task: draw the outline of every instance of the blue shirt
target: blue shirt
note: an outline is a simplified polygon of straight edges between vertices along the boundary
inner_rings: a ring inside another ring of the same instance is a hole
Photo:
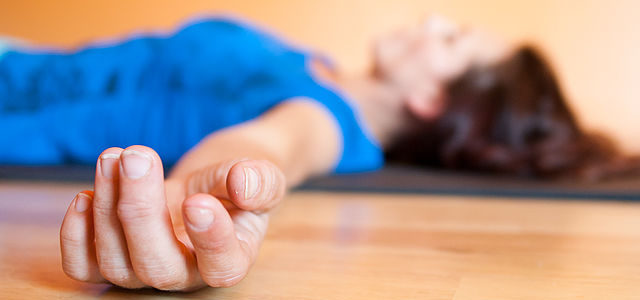
[[[184,27],[171,36],[143,35],[116,44],[92,46],[72,53],[25,51],[8,51],[0,60],[0,164],[38,164],[93,163],[101,151],[109,147],[142,144],[154,148],[166,164],[171,165],[184,153],[211,132],[255,118],[281,102],[294,97],[308,97],[325,106],[335,119],[342,133],[342,154],[334,170],[338,173],[374,170],[383,164],[383,156],[380,147],[370,139],[354,111],[340,94],[314,79],[307,68],[311,54],[291,46],[249,25],[226,19],[215,18],[197,22]]]

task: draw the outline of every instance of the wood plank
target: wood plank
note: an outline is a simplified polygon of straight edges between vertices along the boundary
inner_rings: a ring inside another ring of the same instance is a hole
[[[75,193],[90,186],[75,184],[6,182],[0,184],[0,299],[92,298],[98,295],[116,299],[137,295],[171,299],[208,297],[219,299],[528,299],[639,299],[640,265],[640,204],[628,202],[566,201],[543,199],[511,199],[507,198],[308,192],[296,192],[289,195],[274,217],[259,257],[250,274],[237,286],[225,289],[207,288],[191,294],[161,292],[153,290],[128,291],[104,284],[98,285],[79,283],[67,278],[61,271],[58,232],[65,209]]]

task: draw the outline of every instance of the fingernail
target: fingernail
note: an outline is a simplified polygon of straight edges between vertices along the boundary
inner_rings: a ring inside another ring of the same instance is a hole
[[[213,212],[209,209],[202,208],[196,207],[185,207],[185,213],[189,223],[196,229],[200,230],[204,230],[208,229],[213,222],[214,218]]]
[[[131,179],[137,179],[142,177],[146,175],[150,168],[151,164],[151,158],[148,154],[135,150],[127,149],[122,152],[122,163],[124,172],[127,177]]]
[[[107,178],[111,178],[113,174],[114,170],[117,166],[116,163],[119,156],[118,154],[110,153],[105,153],[100,156],[100,166],[101,172],[103,177]]]
[[[243,168],[245,178],[244,183],[245,184],[244,189],[245,190],[244,194],[244,198],[245,200],[250,199],[254,197],[258,191],[259,181],[259,176],[257,172],[252,168],[248,167],[244,167],[246,168]]]
[[[81,193],[79,193],[76,197],[75,203],[75,207],[76,211],[80,213],[83,212],[88,209],[89,203],[89,196],[85,194]]]

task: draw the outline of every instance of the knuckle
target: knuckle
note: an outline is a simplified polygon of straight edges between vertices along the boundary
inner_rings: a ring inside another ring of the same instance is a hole
[[[122,201],[117,204],[116,212],[119,219],[124,222],[137,220],[138,219],[145,219],[152,216],[157,215],[158,211],[158,207],[152,204],[147,201],[138,201],[126,202]]]
[[[79,249],[83,247],[83,240],[73,233],[63,228],[60,233],[60,240],[63,247],[71,249]]]
[[[186,278],[186,274],[176,271],[176,268],[166,268],[164,263],[162,266],[158,265],[157,267],[145,269],[146,270],[137,270],[139,274],[141,281],[150,286],[159,290],[171,291],[172,290],[180,290],[185,289],[188,278]]]
[[[241,269],[234,269],[227,271],[210,271],[202,272],[201,275],[206,284],[212,287],[230,287],[235,285],[239,283],[246,275],[248,271]]]
[[[212,287],[230,287],[239,283],[247,275],[250,265],[249,257],[244,257],[238,260],[228,257],[229,260],[224,263],[219,261],[215,268],[211,266],[200,269],[202,280],[208,285]]]
[[[138,283],[137,279],[131,270],[125,267],[110,266],[106,266],[100,265],[100,272],[103,277],[106,280],[116,285],[126,288],[138,288],[143,286]]]
[[[232,237],[232,233],[225,232],[218,234],[216,239],[212,240],[207,239],[206,237],[202,238],[198,238],[193,241],[195,247],[206,253],[218,253],[227,251],[229,246],[227,241]]]
[[[93,201],[93,214],[98,216],[100,217],[104,217],[111,216],[114,210],[113,203],[108,203],[104,201]]]
[[[159,290],[169,291],[174,290],[178,290],[183,289],[184,285],[182,280],[174,278],[171,278],[167,276],[161,276],[163,277],[151,279],[149,285]]]
[[[62,261],[62,267],[65,274],[69,277],[76,280],[83,281],[89,281],[90,279],[87,268],[85,263],[71,257],[63,256]]]
[[[90,280],[89,273],[82,269],[82,267],[75,264],[64,261],[63,262],[62,266],[65,274],[69,277],[75,280],[82,281],[86,282]]]
[[[189,174],[186,181],[187,193],[191,195],[197,193],[210,193],[215,192],[216,181],[217,182],[222,178],[220,173],[219,168],[213,167],[208,167]]]

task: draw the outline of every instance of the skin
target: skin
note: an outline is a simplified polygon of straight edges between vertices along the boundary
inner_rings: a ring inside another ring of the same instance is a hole
[[[514,47],[479,29],[463,27],[441,16],[431,16],[421,23],[401,29],[381,37],[373,43],[373,70],[355,74],[333,74],[329,79],[342,89],[357,105],[367,126],[384,149],[394,142],[394,138],[411,127],[414,119],[428,120],[439,117],[446,99],[445,86],[473,66],[492,64],[508,56]]]
[[[152,149],[142,146],[132,146],[125,149],[109,148],[103,152],[97,162],[94,190],[79,193],[69,207],[60,231],[63,267],[66,274],[75,279],[90,282],[109,282],[125,288],[152,287],[163,290],[192,290],[206,286],[223,287],[235,285],[244,277],[257,255],[259,246],[265,234],[270,214],[282,199],[288,185],[295,185],[308,176],[328,172],[338,155],[338,132],[326,112],[308,99],[292,99],[255,120],[211,134],[184,156],[165,181],[160,159]],[[201,224],[193,220],[208,214],[213,215],[211,224]],[[287,126],[286,118],[300,124],[307,123],[305,127]],[[136,163],[149,166],[148,171],[135,169]],[[247,179],[252,174],[256,179]]]
[[[245,277],[256,257],[267,228],[270,215],[282,200],[286,190],[312,176],[329,173],[339,160],[341,148],[341,134],[329,112],[311,99],[297,98],[287,100],[257,119],[210,134],[183,156],[165,180],[160,158],[153,149],[142,146],[106,149],[97,160],[94,191],[81,191],[70,204],[60,230],[63,271],[72,278],[88,282],[108,282],[126,288],[152,287],[160,290],[187,291],[209,286],[216,287],[234,286]],[[337,86],[355,103],[366,127],[370,129],[377,142],[384,147],[407,126],[407,113],[423,118],[437,117],[443,98],[441,90],[445,83],[476,63],[485,63],[496,60],[501,54],[477,32],[464,31],[446,19],[435,17],[416,27],[404,29],[377,41],[374,47],[374,71],[354,76],[332,73],[317,64],[312,68],[317,79]]]

